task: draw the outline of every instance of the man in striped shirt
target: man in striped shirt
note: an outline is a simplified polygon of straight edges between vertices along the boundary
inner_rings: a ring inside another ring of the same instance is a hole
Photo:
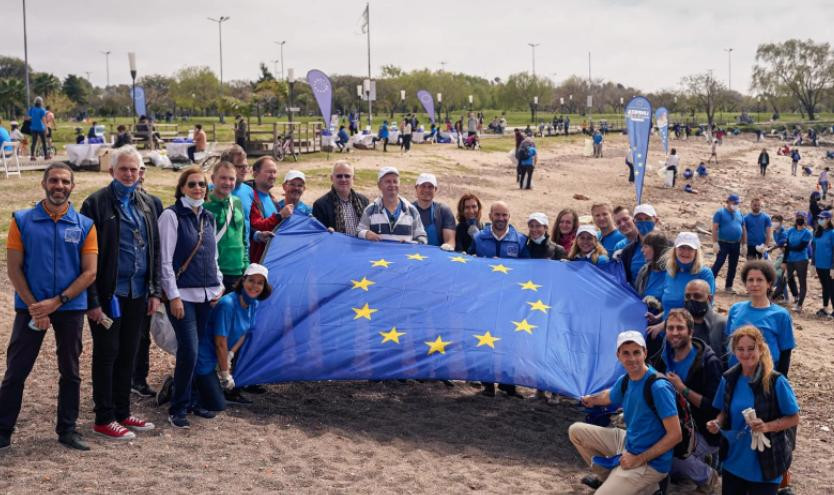
[[[382,195],[366,207],[359,222],[357,236],[363,239],[374,241],[385,240],[403,242],[427,244],[427,236],[421,221],[419,213],[413,205],[399,195],[399,171],[393,167],[382,167],[378,174],[378,186]]]

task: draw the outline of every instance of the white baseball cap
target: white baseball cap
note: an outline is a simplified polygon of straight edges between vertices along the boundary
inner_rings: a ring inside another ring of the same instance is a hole
[[[655,210],[652,205],[648,204],[641,204],[636,207],[633,213],[635,217],[639,214],[643,213],[651,217],[657,217],[657,214]]]
[[[617,338],[617,351],[624,343],[632,342],[637,344],[645,348],[646,344],[643,334],[641,332],[634,330],[629,330],[620,333]]]
[[[306,183],[306,177],[304,173],[300,171],[296,170],[289,170],[286,174],[283,181],[285,183],[298,178]]]
[[[385,175],[392,174],[394,174],[398,176],[400,175],[399,171],[394,167],[389,166],[385,166],[380,169],[378,173],[378,181],[382,179]]]
[[[580,225],[577,230],[577,237],[582,233],[587,233],[591,235],[592,237],[596,238],[597,236],[597,230],[595,226],[586,224],[587,225]]]
[[[431,183],[435,188],[438,186],[436,176],[430,173],[421,173],[416,180],[416,186],[419,186],[424,183]]]
[[[261,275],[268,280],[268,269],[263,265],[256,263],[251,263],[246,269],[243,276],[256,275]]]
[[[548,226],[549,222],[546,214],[541,212],[533,212],[528,217],[528,223],[533,220],[537,221],[540,224],[544,226]]]
[[[697,234],[693,232],[680,232],[677,236],[674,244],[676,248],[682,246],[687,246],[693,249],[700,249],[701,244],[699,238]]]

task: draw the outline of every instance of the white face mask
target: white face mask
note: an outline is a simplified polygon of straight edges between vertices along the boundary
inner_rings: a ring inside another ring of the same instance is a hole
[[[181,199],[183,203],[186,207],[193,208],[198,208],[202,206],[204,202],[204,198],[197,199],[193,199],[188,196],[182,196]]]
[[[773,222],[772,224],[773,230],[779,230],[781,227],[783,225],[779,222]]]
[[[546,239],[546,235],[543,235],[537,238],[531,238],[532,241],[536,244],[541,244]]]

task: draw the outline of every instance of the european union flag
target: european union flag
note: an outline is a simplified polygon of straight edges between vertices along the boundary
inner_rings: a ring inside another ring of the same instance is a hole
[[[615,339],[620,330],[645,328],[645,306],[635,294],[614,277],[589,263],[477,258],[421,245],[371,242],[329,232],[315,219],[293,216],[282,224],[264,259],[275,292],[259,305],[254,328],[243,347],[233,376],[239,385],[296,381],[343,380],[438,379],[481,381],[523,385],[575,397],[609,387],[623,371],[615,357]]]

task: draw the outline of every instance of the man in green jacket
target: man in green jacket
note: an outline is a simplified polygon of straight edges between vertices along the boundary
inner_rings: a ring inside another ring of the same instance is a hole
[[[231,291],[236,281],[243,275],[244,271],[249,264],[249,245],[246,233],[246,226],[241,199],[231,194],[235,186],[236,175],[234,166],[231,162],[221,161],[213,168],[211,177],[214,187],[203,206],[214,215],[216,222],[216,239],[218,251],[218,264],[223,276],[223,284],[226,292]]]

